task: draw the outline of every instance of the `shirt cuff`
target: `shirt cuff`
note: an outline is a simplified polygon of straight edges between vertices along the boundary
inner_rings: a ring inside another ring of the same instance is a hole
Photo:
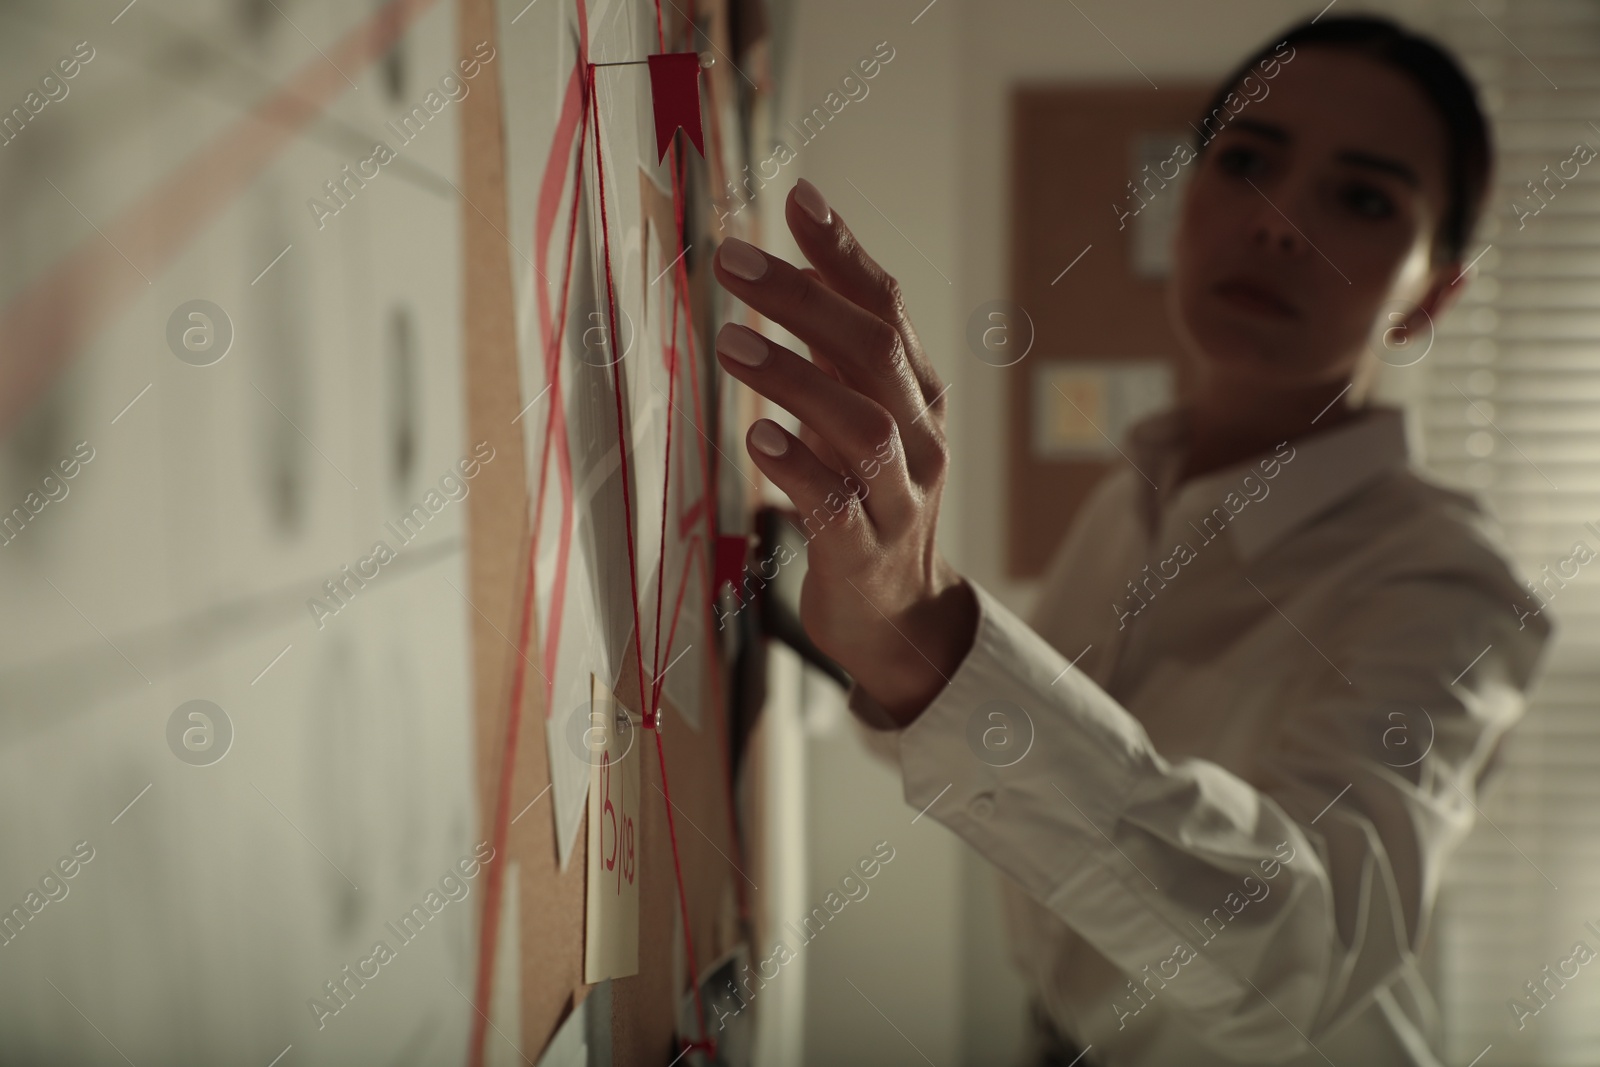
[[[1161,762],[1139,721],[981,585],[968,579],[979,605],[979,622],[973,646],[929,706],[908,727],[883,730],[897,741],[906,802],[952,829],[1043,902],[1081,874],[1086,854],[1109,850],[1106,834],[1114,827],[1139,776]],[[857,685],[852,685],[847,706],[867,725],[882,729],[891,722],[882,707]]]

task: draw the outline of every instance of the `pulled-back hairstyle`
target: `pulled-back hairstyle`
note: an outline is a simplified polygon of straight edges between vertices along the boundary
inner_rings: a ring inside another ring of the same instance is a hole
[[[1196,158],[1220,129],[1234,113],[1223,104],[1259,61],[1273,57],[1275,48],[1311,46],[1341,48],[1389,65],[1412,79],[1440,116],[1446,133],[1447,155],[1444,169],[1449,198],[1431,249],[1433,266],[1461,259],[1484,208],[1492,173],[1493,151],[1489,127],[1481,110],[1475,86],[1453,57],[1440,45],[1382,16],[1352,15],[1301,22],[1252,54],[1224,79],[1195,129],[1202,132]],[[1208,122],[1213,132],[1202,131]]]

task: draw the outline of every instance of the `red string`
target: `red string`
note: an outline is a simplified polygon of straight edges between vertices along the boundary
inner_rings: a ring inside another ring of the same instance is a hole
[[[744,856],[739,828],[728,742],[727,724],[720,675],[714,675],[716,686],[712,701],[724,714],[717,735],[734,868],[739,877],[733,880],[741,929],[748,931],[750,923],[749,901],[744,882]],[[680,305],[687,309],[689,287],[684,259],[683,236],[686,193],[680,181],[681,139],[674,138],[671,150],[673,161],[672,178],[675,216],[676,270],[677,285],[673,304],[672,343],[673,366],[676,367],[677,315]],[[707,501],[706,518],[708,535],[702,546],[708,555],[716,537],[716,509],[708,503],[716,498],[716,484],[706,450],[703,433],[699,442],[703,473],[703,501]],[[698,375],[698,361],[692,324],[687,336],[697,426],[704,426]],[[708,77],[705,82],[712,120],[714,157],[720,160],[720,123],[715,101],[714,80]],[[687,46],[694,41],[696,6],[694,0],[688,0],[688,9],[684,14],[684,32]],[[666,51],[660,0],[655,0],[659,50]],[[669,653],[678,617],[676,607],[667,643]],[[680,606],[687,586],[687,566],[678,600]],[[668,434],[668,470],[671,466],[670,436],[671,424],[669,415]],[[663,532],[665,529],[667,495],[663,495]],[[659,704],[660,677],[658,673],[654,698]],[[661,595],[658,588],[658,648]],[[689,979],[698,986],[698,973],[692,973]],[[703,562],[709,580],[712,576],[709,566]],[[711,635],[710,622],[707,618],[707,637]],[[711,596],[717,595],[717,589],[711,584]],[[719,432],[720,420],[712,432]],[[676,374],[671,381],[675,387]]]
[[[680,1056],[690,1051],[705,1051],[710,1059],[715,1060],[717,1045],[715,1039],[708,1036],[703,1041],[683,1042],[680,1048]]]
[[[748,930],[750,922],[749,900],[743,880],[744,856],[737,818],[727,731],[723,729],[717,732],[734,867],[739,877],[733,881],[741,929]],[[673,159],[672,178],[675,217],[676,281],[671,339],[672,365],[676,367],[677,315],[680,305],[687,311],[689,286],[684,258],[683,236],[686,193],[681,183],[681,140],[674,138],[671,150]],[[713,461],[709,458],[703,431],[698,443],[702,461],[703,481],[702,501],[706,503],[707,538],[700,544],[707,555],[716,538],[716,508],[709,503],[716,499]],[[687,332],[691,380],[694,396],[696,426],[704,426],[693,325]],[[706,95],[710,104],[715,159],[721,160],[719,111],[715,106],[714,79],[706,78]],[[694,41],[696,7],[695,0],[688,0],[683,25],[686,47]],[[684,592],[687,588],[688,569],[686,565],[667,645],[670,651]],[[660,0],[655,0],[659,51],[667,51]],[[713,704],[725,712],[720,674],[714,674]],[[712,597],[717,595],[708,563],[702,560]],[[669,415],[668,436],[668,471],[671,466],[670,436],[671,424]],[[657,673],[654,698],[658,703],[661,680]],[[663,495],[663,531],[665,531],[667,496]],[[658,588],[658,648],[661,595]],[[698,991],[698,972],[689,976]],[[707,617],[707,638],[711,637],[710,621]],[[726,727],[727,719],[725,713],[719,726]],[[720,420],[712,432],[719,432]],[[691,937],[686,922],[686,938]],[[675,373],[669,390],[675,385]]]
[[[669,406],[666,417],[665,470],[663,481],[663,504],[661,518],[661,561],[657,568],[658,580],[655,632],[655,644],[652,660],[652,684],[651,707],[658,708],[662,683],[660,664],[662,620],[661,616],[664,600],[664,579],[666,568],[667,525],[669,512],[670,490],[670,479],[672,468],[672,429],[674,421],[677,368],[677,319],[678,301],[675,296],[672,303],[671,338],[668,348]],[[677,150],[675,138],[673,149],[674,163],[673,184],[676,201],[678,187],[676,170]],[[647,717],[646,727],[655,727],[654,715]],[[670,653],[671,645],[670,639],[667,646]]]
[[[723,730],[717,734],[727,808],[731,846],[734,853],[733,863],[740,877],[734,883],[739,918],[742,926],[749,926],[749,905],[744,883],[742,839],[738,828],[727,732]],[[673,340],[675,346],[677,313],[680,303],[687,306],[689,285],[682,254],[682,237],[684,205],[676,169],[673,176],[678,237],[677,282],[673,321]],[[700,413],[700,395],[697,370],[698,364],[693,327],[688,330],[689,364],[695,396],[697,425],[705,421]],[[709,464],[705,462],[705,450],[702,437],[701,451],[704,476],[704,501],[715,499],[715,483],[711,481]],[[716,509],[708,505],[706,509],[709,538],[699,543],[708,552],[717,532],[714,523]],[[719,675],[718,686],[712,703],[719,708],[723,707]],[[676,631],[677,608],[667,643],[669,652],[672,646],[672,634]],[[687,589],[688,566],[680,589],[679,602],[681,607],[683,591]],[[675,139],[672,151],[676,162],[680,144]],[[709,617],[707,618],[707,635],[711,634]],[[669,467],[670,463],[670,425],[669,421]],[[711,592],[714,597],[717,592],[714,585]],[[666,518],[664,505],[663,524]],[[720,724],[726,726],[726,719]]]
[[[481,1064],[485,1025],[495,953],[488,947],[496,944],[501,897],[503,889],[504,848],[509,826],[510,786],[513,777],[516,747],[520,729],[522,694],[526,676],[524,655],[515,664],[511,705],[501,762],[492,840],[498,843],[490,855],[502,861],[491,866],[485,897],[483,925],[481,929],[479,963],[475,993],[481,1009],[474,1020],[470,1063]],[[521,619],[519,648],[526,648],[533,604],[533,543],[530,538]]]
[[[546,689],[545,711],[547,720],[554,715],[554,685],[564,614],[566,585],[573,530],[573,483],[560,380],[560,349],[552,347],[545,351],[546,372],[552,396],[543,449],[533,537],[537,545],[543,531],[544,480],[548,472],[552,444],[558,453],[562,511],[557,533],[557,553],[552,578],[544,654]],[[561,160],[566,158],[575,130],[582,137],[587,133],[587,113],[582,102],[589,86],[582,61],[588,50],[588,25],[586,0],[574,0],[579,56],[568,79],[551,148],[546,163],[536,207],[534,250],[541,264],[547,260],[549,241],[563,191]],[[575,178],[565,283],[570,283],[582,173],[581,155]],[[547,287],[534,286],[541,330],[547,334],[552,327]],[[565,289],[560,314],[567,315]]]
[[[550,627],[544,638],[545,691],[544,710],[547,719],[555,713],[555,676],[566,603],[566,579],[573,540],[573,464],[566,440],[566,414],[562,404],[562,349],[558,346],[546,346],[546,372],[550,393],[550,417],[544,425],[544,452],[539,463],[538,497],[534,506],[533,529],[534,542],[538,542],[544,520],[544,498],[552,448],[561,455],[557,472],[562,488],[562,514],[555,553],[555,569],[550,586]],[[546,257],[549,232],[541,228],[554,223],[555,206],[560,198],[560,172],[554,162],[569,147],[573,126],[578,126],[580,145],[589,132],[589,115],[581,104],[590,82],[579,74],[580,61],[573,68],[544,181],[540,194],[537,251],[541,263]],[[574,240],[578,231],[579,190],[582,186],[582,154],[573,183],[573,205],[566,249],[566,283],[570,286]],[[544,290],[539,290],[539,315],[543,332],[550,334],[550,312]],[[587,49],[589,27],[584,0],[578,0],[579,36]],[[565,331],[568,293],[563,287],[559,326]]]
[[[552,396],[552,418],[548,419],[540,465],[538,496],[529,546],[518,647],[519,657],[514,666],[513,691],[497,792],[496,815],[493,837],[497,855],[502,854],[508,834],[510,798],[523,692],[526,682],[526,653],[531,635],[533,597],[536,587],[535,561],[544,504],[544,486],[552,445],[560,430],[562,399],[559,389],[560,358],[570,288],[587,130],[587,113],[593,108],[597,148],[596,163],[600,189],[602,235],[608,299],[609,335],[615,352],[616,325],[614,284],[611,263],[598,109],[594,107],[594,67],[586,63],[577,159],[562,295],[546,360]],[[636,661],[640,680],[640,696],[646,722],[656,736],[659,765],[690,974],[701,1041],[686,1042],[680,1051],[705,1051],[714,1058],[717,1043],[706,1034],[693,941],[673,813],[663,740],[659,730],[660,695],[663,683],[660,670],[661,646],[661,614],[664,602],[664,569],[667,519],[670,506],[672,420],[669,412],[663,489],[662,540],[663,566],[658,571],[655,649],[652,658],[652,693],[645,704],[642,652],[642,629],[639,616],[636,551],[633,542],[632,518],[620,376],[620,370],[615,375],[616,396],[634,624]],[[476,995],[477,1007],[469,1063],[482,1064],[486,1031],[488,1003],[491,991],[503,881],[503,865],[496,865],[490,872],[481,933]],[[680,143],[673,142],[672,186],[678,251],[675,289],[667,365],[669,376],[669,407],[674,410],[678,364],[677,327],[680,302],[687,303],[688,283],[683,258],[684,189],[681,180]],[[742,857],[741,839],[738,832],[725,736],[719,738],[729,810],[730,837],[736,857]],[[715,462],[701,443],[699,448],[705,480],[702,499],[708,530],[715,536],[715,508],[706,505],[706,499],[714,490]],[[690,368],[695,387],[694,406],[697,425],[704,425],[692,328],[689,337]],[[667,650],[671,649],[691,570],[686,564],[668,633]],[[748,905],[743,885],[735,882],[741,921],[748,924]],[[663,52],[665,48],[660,2],[656,0],[658,39]],[[687,545],[691,556],[698,542],[703,552],[708,543],[696,535]],[[685,25],[693,33],[693,0]],[[583,0],[577,3],[580,22],[586,22]],[[720,703],[721,685],[717,683],[715,703]]]
[[[618,443],[621,484],[625,515],[625,536],[628,553],[631,600],[630,607],[634,616],[635,630],[633,645],[635,649],[640,702],[646,728],[654,727],[654,709],[649,706],[646,696],[642,655],[642,629],[638,609],[637,561],[633,537],[633,524],[628,457],[628,424],[623,407],[621,367],[613,363],[614,394],[618,423]],[[590,89],[590,112],[594,125],[602,234],[602,242],[609,328],[608,341],[614,355],[617,336],[615,325],[615,298],[609,244],[609,226],[606,208],[603,157],[603,142],[599,122],[599,109],[594,104],[594,66],[591,62],[588,66]]]
[[[652,673],[652,707],[659,709],[661,689],[664,683],[661,668],[661,613],[664,601],[663,582],[667,523],[670,507],[671,443],[678,361],[678,312],[687,305],[688,283],[684,258],[683,235],[685,195],[681,179],[681,142],[675,138],[671,147],[672,158],[671,173],[674,207],[675,281],[668,345],[669,401],[661,531],[663,563],[658,569],[656,644]],[[742,851],[733,807],[734,803],[725,738],[719,746],[727,795],[730,836],[738,870],[742,874]],[[665,646],[670,654],[691,567],[686,563]],[[700,1004],[697,969],[692,962],[692,933],[685,908],[684,919],[686,944],[690,947],[690,980],[694,991],[703,1034],[703,1008]],[[698,426],[702,423],[693,330],[691,325],[688,335],[690,366],[696,384],[695,405]],[[660,0],[655,0],[659,52],[667,51]],[[748,907],[742,883],[735,882],[741,923],[748,924]],[[663,795],[671,816],[664,754],[658,732],[658,753],[662,753]],[[712,497],[716,488],[707,476],[702,483],[702,504]],[[693,34],[694,1],[689,0],[689,10],[685,15],[686,35]],[[715,1040],[691,1044],[685,1050],[708,1046],[711,1057],[715,1057]],[[707,524],[714,537],[714,509],[706,505]],[[689,540],[686,554],[692,559],[698,539]],[[703,471],[705,451],[703,443],[701,449]],[[680,874],[680,898],[683,892]],[[674,844],[674,861],[678,863]]]
[[[527,651],[531,643],[532,613],[536,583],[535,562],[539,529],[537,516],[529,541],[516,660],[513,665],[513,682],[496,793],[495,818],[491,839],[494,857],[503,858],[509,831],[509,815],[517,743],[520,732],[523,693],[526,682]],[[469,1048],[469,1064],[477,1067],[483,1063],[494,966],[498,945],[498,934],[505,862],[490,864],[480,931],[479,960],[475,991],[475,1008]],[[565,309],[569,294],[575,243],[579,187],[585,152],[587,125],[580,128],[575,171],[575,187],[561,305]],[[567,317],[564,310],[555,322],[549,350],[560,352]],[[559,390],[559,360],[552,371],[551,391]]]
[[[656,741],[673,863],[684,930],[687,959],[691,974],[691,989],[695,1003],[697,1027],[704,1042],[705,1021],[698,979],[698,969],[677,840],[663,743],[654,707],[646,704],[642,655],[642,628],[640,624],[631,498],[627,461],[627,423],[623,408],[620,367],[613,374],[618,425],[619,444],[632,601],[635,629],[635,647],[641,706],[650,708],[645,720],[656,727],[651,731]],[[588,67],[590,110],[593,117],[596,143],[596,163],[601,211],[602,246],[606,280],[609,338],[614,352],[616,343],[615,299],[605,192],[603,137],[600,128],[600,109],[594,105],[594,66],[591,62]]]
[[[727,806],[730,838],[738,877],[734,884],[741,926],[748,931],[750,923],[749,901],[744,881],[744,854],[738,825],[730,754],[728,750],[727,709],[721,690],[719,674],[713,703],[724,713],[718,738]],[[722,160],[720,132],[720,109],[716,106],[715,79],[706,77],[705,87],[711,130],[714,159]],[[691,377],[695,395],[697,424],[704,425],[693,329],[688,334]],[[708,453],[702,438],[701,453],[707,473],[705,483],[710,499],[716,500],[717,457]],[[703,548],[709,554],[716,541],[716,509],[709,506],[707,520],[708,536]],[[675,173],[675,194],[680,251],[682,242],[684,203],[677,186]],[[680,259],[678,270],[681,280],[678,290],[687,307],[689,286],[685,267]],[[696,9],[695,0],[688,0],[688,10],[685,16],[686,29],[692,39]],[[712,432],[720,437],[720,404],[717,423]],[[673,150],[678,151],[679,142],[675,137]],[[655,0],[655,6],[660,12],[660,0]],[[707,619],[707,634],[712,633]]]

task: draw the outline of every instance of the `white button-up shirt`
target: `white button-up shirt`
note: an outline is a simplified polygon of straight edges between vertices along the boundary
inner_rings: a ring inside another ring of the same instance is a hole
[[[1492,525],[1473,498],[1431,482],[1410,466],[1401,409],[1373,404],[1361,417],[1175,486],[1184,456],[1186,413],[1177,407],[1142,420],[1126,436],[1122,463],[1093,490],[1047,570],[1036,607],[1026,623],[975,582],[980,617],[974,645],[931,705],[904,730],[863,729],[870,745],[899,759],[906,802],[948,826],[1000,869],[1013,956],[1057,1026],[1106,1067],[1275,1063],[1353,1067],[1437,1063],[1438,1013],[1416,962],[1446,859],[1472,826],[1476,795],[1508,730],[1518,719],[1552,629],[1497,547]],[[861,721],[883,726],[881,706],[853,686],[849,706]]]

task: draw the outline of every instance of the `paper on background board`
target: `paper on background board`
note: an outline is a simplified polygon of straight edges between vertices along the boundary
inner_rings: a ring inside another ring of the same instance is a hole
[[[594,343],[594,268],[589,237],[597,231],[584,212],[593,202],[590,178],[573,182],[578,128],[567,153],[551,159],[564,101],[581,102],[583,86],[572,79],[579,60],[576,18],[570,7],[507,0],[497,3],[503,112],[507,155],[508,233],[515,290],[521,395],[518,416],[528,460],[530,530],[536,517],[535,641],[527,655],[540,674],[530,681],[543,687],[558,859],[564,871],[570,862],[582,820],[588,781],[588,763],[569,750],[565,733],[575,719],[581,729],[590,705],[590,673],[616,678],[632,615],[608,605],[599,577],[616,568],[609,550],[594,551],[594,524],[585,519],[600,482],[584,483],[585,475],[605,476],[607,450],[614,456],[616,416],[608,382],[582,374],[584,346]],[[552,387],[546,368],[546,348],[560,319],[570,216],[575,196],[581,200],[558,388]],[[539,200],[548,176],[554,178],[554,211],[544,247],[535,247]],[[558,448],[545,449],[554,409],[565,412],[571,467],[562,465]],[[617,5],[603,0],[591,10],[591,38],[606,18],[614,19]],[[592,174],[593,139],[586,146],[586,174]],[[572,490],[571,512],[563,506],[563,485]],[[608,628],[620,620],[621,634]]]
[[[670,652],[663,652],[663,703],[670,702],[693,730],[701,730],[701,710],[708,701],[709,672],[718,648],[707,635],[709,607],[705,599],[708,584],[704,540],[695,543],[692,556],[676,572],[671,581],[688,585],[683,594]],[[667,612],[672,611],[677,592],[669,581]]]
[[[617,377],[621,375],[640,627],[640,653],[646,680],[689,648],[664,679],[665,690],[695,729],[707,686],[704,639],[709,611],[705,565],[682,587],[689,557],[677,509],[669,510],[665,547],[661,532],[670,384],[665,356],[676,271],[656,279],[665,263],[654,244],[674,238],[646,225],[647,205],[635,190],[648,184],[670,204],[670,172],[656,157],[647,66],[602,67],[595,73],[606,171],[606,224],[610,239],[618,338],[610,339],[592,120],[587,126],[584,168],[575,176],[576,135],[569,151],[550,162],[560,111],[578,61],[576,19],[566,8],[507,0],[497,4],[508,167],[508,224],[516,297],[524,445],[529,458],[530,522],[538,515],[535,598],[538,642],[528,655],[543,673],[558,859],[567,868],[582,821],[589,767],[565,742],[569,716],[585,714],[591,672],[614,686],[624,671],[634,619],[618,440]],[[597,62],[640,59],[657,50],[655,26],[628,4],[601,0],[590,7],[588,58]],[[573,196],[581,196],[557,388],[547,372],[545,317],[559,317]],[[703,491],[701,458],[684,446],[699,445],[692,421],[674,421],[672,489]],[[554,217],[544,248],[535,247],[539,199],[549,174],[557,178]],[[557,405],[564,414],[570,467],[563,471],[560,448],[545,449],[551,417]],[[680,367],[678,420],[693,412],[687,365]],[[656,575],[663,562],[660,655],[656,657]],[[680,359],[687,359],[687,317],[680,312]],[[680,591],[684,600],[675,633],[671,627]],[[570,512],[563,504],[563,485],[572,489]]]
[[[655,186],[670,204],[670,170],[657,160],[648,66],[601,67],[596,76],[596,99],[601,112],[602,151],[606,170],[606,226],[609,232],[618,334],[607,353],[620,373],[628,420],[628,456],[634,560],[638,584],[641,656],[648,682],[657,663],[657,644],[665,645],[666,633],[657,638],[657,572],[665,556],[662,535],[669,415],[672,409],[666,328],[674,305],[675,273],[662,274],[659,249],[663,239],[675,244],[671,232],[655,232],[654,251],[648,238],[644,197],[635,195],[636,187]],[[654,24],[635,18],[632,9],[624,7],[592,24],[594,60],[640,59],[658,50]],[[601,259],[600,212],[591,210],[592,243],[596,266],[594,308],[605,311],[606,288]],[[674,570],[668,568],[662,592],[661,628],[670,630]],[[667,545],[680,538],[668,515]],[[673,425],[674,451],[686,426]],[[614,605],[632,616],[624,600]],[[626,541],[619,566],[626,567]],[[598,201],[598,182],[591,187]]]
[[[535,640],[526,653],[539,672],[528,683],[542,686],[558,857],[562,870],[568,865],[581,821],[588,778],[586,763],[569,755],[562,732],[572,711],[585,716],[589,700],[588,675],[591,669],[604,670],[604,647],[595,633],[593,599],[588,560],[569,547],[569,558],[559,558],[561,510],[560,479],[553,461],[544,469],[546,438],[557,397],[545,371],[547,340],[541,310],[558,315],[566,247],[566,222],[574,194],[571,158],[555,160],[560,184],[547,249],[535,248],[536,216],[564,100],[581,98],[581,85],[572,85],[572,73],[577,62],[575,14],[564,5],[527,4],[522,0],[497,0],[496,10],[507,177],[507,233],[516,307],[520,396],[518,417],[527,459],[530,531],[536,514],[544,516],[536,535]],[[552,635],[553,577],[565,573],[563,631],[553,650],[547,647]]]
[[[639,593],[644,642],[642,648],[646,679],[664,678],[664,694],[693,729],[699,731],[711,660],[707,659],[712,647],[705,636],[709,620],[705,506],[691,507],[702,499],[703,472],[693,439],[700,436],[688,414],[672,411],[673,427],[671,485],[663,486],[659,475],[648,480],[655,488],[657,503],[653,510],[660,545],[661,506],[658,502],[663,492],[670,497],[666,506],[666,548],[648,572],[641,572]],[[662,418],[673,409],[663,404]],[[687,379],[687,366],[682,366],[679,374]],[[657,623],[657,596],[660,600],[658,628]]]
[[[592,680],[594,698],[593,717],[586,740],[595,756],[589,783],[588,866],[586,874],[586,894],[584,982],[590,982],[638,974],[640,748],[642,744],[642,717],[631,713],[598,678]]]
[[[596,142],[591,120],[582,179],[585,198],[578,224],[581,256],[574,261],[570,309],[568,354],[588,364],[579,370],[606,370],[605,376],[588,373],[587,401],[597,403],[599,386],[604,385],[608,440],[627,439],[634,551],[640,578],[651,571],[659,554],[660,493],[657,484],[640,482],[664,447],[665,370],[657,339],[645,329],[642,272],[645,238],[643,213],[634,192],[637,170],[655,162],[648,152],[653,130],[647,65],[599,68],[595,73],[595,105],[600,111],[600,140]],[[590,17],[590,59],[598,63],[640,59],[656,50],[653,28],[637,18],[632,4],[597,4]],[[627,429],[618,435],[615,375],[620,374]],[[627,537],[621,521],[613,527],[622,550],[614,561],[627,567]],[[609,599],[606,605],[632,618],[627,602]],[[605,195],[602,213],[598,167],[604,162]],[[608,243],[612,262],[608,288],[604,250]],[[584,388],[575,374],[569,381],[574,393]],[[610,336],[614,317],[617,337]],[[582,335],[570,336],[576,326]]]
[[[588,762],[572,749],[571,736],[585,727],[590,700],[586,691],[589,675],[597,668],[609,675],[599,628],[598,607],[590,601],[590,569],[581,552],[575,551],[569,559],[566,620],[559,639],[549,693],[549,702],[545,722],[547,755],[552,783],[552,809],[557,833],[558,857],[562,871],[567,869],[580,831],[589,776]],[[546,662],[542,640],[539,647],[528,651],[535,662]],[[542,620],[537,631],[542,638],[552,632]],[[541,571],[542,575],[554,566],[554,550]],[[542,591],[548,596],[550,586],[541,578]]]
[[[586,1039],[587,1015],[590,1009],[590,999],[586,998],[582,1003],[578,1004],[561,1025],[537,1062],[537,1067],[588,1067],[588,1044]]]
[[[1075,359],[1046,359],[1033,365],[1033,399],[1031,445],[1036,459],[1101,459],[1116,455],[1116,445],[1136,421],[1171,404],[1175,390],[1172,363],[1163,359]]]
[[[692,309],[676,298],[675,287],[688,250],[679,250],[672,196],[665,169],[638,168],[641,215],[648,220],[644,268],[646,292],[642,330],[657,355],[661,381],[652,381],[653,398],[659,403],[649,414],[671,419],[671,483],[663,484],[665,461],[661,458],[641,469],[640,498],[650,502],[653,553],[665,570],[661,593],[660,651],[657,659],[654,615],[658,584],[658,570],[653,567],[640,596],[651,617],[645,620],[647,668],[653,660],[667,680],[665,692],[686,722],[697,731],[707,688],[709,599],[708,568],[700,557],[709,557],[710,509],[705,502],[705,469],[711,445],[702,426],[712,414],[705,399],[696,400],[696,383],[703,389],[715,368],[708,365],[709,339],[692,337]],[[677,351],[676,382],[668,366],[675,330]],[[662,509],[666,510],[666,544],[662,551],[660,534]],[[667,446],[662,428],[651,424],[647,430]],[[691,358],[702,364],[697,373],[691,369]]]
[[[704,1012],[704,1030],[717,1044],[717,1056],[713,1059],[698,1051],[689,1055],[684,1062],[695,1067],[748,1067],[752,1060],[758,1006],[753,1002],[765,983],[751,963],[748,944],[740,943],[704,968],[699,978],[700,1004]],[[680,1034],[697,1036],[701,1031],[695,1020],[696,999],[693,990],[684,990],[679,997],[677,1022]]]
[[[621,450],[618,445],[615,367],[604,366],[603,347],[595,345],[592,304],[574,298],[569,305],[561,388],[567,421],[571,481],[565,483],[554,453],[545,480],[536,568],[539,645],[537,658],[549,678],[548,729],[559,733],[568,727],[564,720],[583,715],[589,701],[588,675],[594,672],[611,684],[621,676],[634,621]],[[552,746],[550,753],[559,854],[563,869],[569,861],[581,817],[586,765],[563,765],[565,749]],[[579,237],[574,264],[575,279],[589,276],[591,248]],[[561,555],[563,525],[568,527],[565,560]],[[580,235],[589,203],[580,208]],[[564,501],[563,491],[571,493],[570,513]],[[553,671],[549,644],[554,641]]]
[[[661,663],[665,693],[691,727],[700,730],[702,709],[710,702],[711,674],[718,662],[711,630],[711,566],[714,508],[706,480],[710,427],[697,427],[692,406],[694,378],[688,372],[687,322],[680,316],[679,398],[684,398],[673,412],[673,467],[668,506],[668,539],[664,557],[666,576]],[[716,368],[702,367],[699,378],[702,387]],[[712,409],[703,404],[700,418],[709,423]]]

